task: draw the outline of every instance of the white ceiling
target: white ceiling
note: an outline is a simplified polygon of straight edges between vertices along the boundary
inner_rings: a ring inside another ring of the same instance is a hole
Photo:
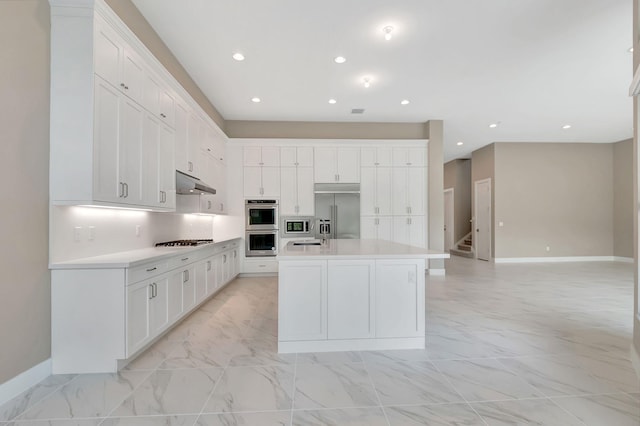
[[[632,75],[632,1],[626,0],[351,0],[132,0],[226,120],[421,122],[433,119],[445,120],[445,160],[470,156],[471,151],[493,142],[613,142],[632,137],[632,102],[627,93]],[[392,40],[384,40],[382,28],[389,24],[396,28]],[[372,75],[372,85],[367,90],[360,81],[364,75]],[[242,52],[246,58],[242,63],[231,59],[234,52]],[[333,60],[338,55],[346,56],[347,62],[338,66]],[[351,108],[366,108],[364,115],[351,115]],[[410,105],[400,106],[401,99],[410,99]],[[250,102],[256,96],[263,100],[258,104]],[[498,128],[490,129],[488,124],[499,122]],[[560,128],[565,124],[573,125],[568,131]],[[335,105],[328,104],[330,98],[338,99]]]

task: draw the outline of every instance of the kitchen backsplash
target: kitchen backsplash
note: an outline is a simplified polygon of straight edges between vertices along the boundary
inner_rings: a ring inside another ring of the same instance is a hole
[[[53,206],[50,227],[50,261],[55,262],[110,253],[151,247],[158,242],[180,239],[211,238],[218,240],[233,238],[240,235],[234,230],[238,228],[238,219],[242,225],[242,219],[231,217],[181,214],[71,206]]]

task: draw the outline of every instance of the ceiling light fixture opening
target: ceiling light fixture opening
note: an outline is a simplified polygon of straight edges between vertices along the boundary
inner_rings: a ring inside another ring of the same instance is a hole
[[[489,128],[495,128],[499,125],[497,123],[493,123],[489,125]]]
[[[341,64],[346,62],[346,58],[342,56],[338,56],[334,58],[334,62]]]
[[[369,88],[371,84],[371,77],[366,76],[365,78],[364,76],[362,80],[365,88]]]
[[[572,126],[570,124],[566,124],[562,126],[562,129],[570,129]]]
[[[245,57],[242,53],[236,52],[238,53],[234,53],[232,57],[233,57],[234,60],[238,61],[242,61],[246,58]]]
[[[457,142],[458,147],[459,146],[463,145],[463,142],[459,141],[460,142]]]
[[[634,49],[635,48],[631,47],[628,49],[628,52],[633,53]]]
[[[407,105],[411,102],[410,101],[406,99],[401,101],[401,105]]]
[[[338,102],[334,99],[329,99],[328,103],[331,104],[335,104]]]
[[[258,97],[254,97],[250,100],[255,103],[260,103],[261,101],[262,100]]]
[[[387,41],[391,40],[394,29],[392,26],[388,25],[383,28],[384,37]]]

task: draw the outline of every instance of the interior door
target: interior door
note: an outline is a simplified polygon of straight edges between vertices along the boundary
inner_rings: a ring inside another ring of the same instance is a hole
[[[454,244],[454,188],[449,188],[444,191],[444,237],[445,235],[444,244],[444,250],[448,252],[452,248]]]
[[[475,182],[475,235],[473,239],[477,258],[483,260],[490,260],[491,256],[491,234],[492,230],[491,221],[491,179],[484,180]]]

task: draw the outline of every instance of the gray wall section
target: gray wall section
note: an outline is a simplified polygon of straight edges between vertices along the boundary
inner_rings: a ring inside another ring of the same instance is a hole
[[[504,227],[495,227],[494,240],[494,258],[532,257],[607,256],[613,255],[613,144],[513,143],[495,143],[494,225],[504,221]],[[546,251],[548,245],[551,251]]]
[[[305,122],[273,121],[226,121],[225,130],[229,138],[289,138],[312,139],[427,139],[423,123],[370,123],[348,122]]]
[[[2,145],[3,164],[0,168],[0,177],[5,184],[1,189],[2,219],[0,223],[0,241],[16,243],[1,245],[0,268],[3,272],[0,288],[0,384],[50,358],[50,276],[48,268],[48,230],[49,114],[50,10],[47,0],[11,0],[0,2],[0,92],[2,96],[0,107],[0,138]]]
[[[639,272],[640,265],[638,257],[639,252],[638,247],[640,238],[639,234],[638,223],[640,212],[639,204],[640,200],[639,194],[640,190],[640,168],[638,163],[640,162],[640,150],[638,146],[638,142],[640,117],[640,110],[639,106],[640,98],[636,97],[633,103],[633,125],[634,129],[633,146],[633,170],[632,174],[633,178],[633,236],[634,258],[634,332],[633,343],[635,346],[636,354],[640,354],[640,287],[639,283],[640,271]],[[635,72],[640,69],[640,1],[634,0],[633,5],[633,72]],[[640,378],[640,369],[636,372]]]
[[[633,258],[633,140],[631,139],[613,144],[613,196],[614,200],[613,217],[613,255],[620,257]]]
[[[105,0],[108,5],[145,45],[204,110],[217,124],[224,131],[225,122],[223,117],[211,103],[201,90],[171,52],[139,11],[130,0]]]
[[[495,144],[490,144],[472,153],[471,176],[471,196],[472,218],[475,219],[475,182],[489,178],[491,179],[491,186],[492,198],[491,202],[492,220],[492,234],[491,238],[492,244],[491,251],[492,257],[495,257],[495,198]]]
[[[425,123],[424,126],[426,136],[429,140],[428,149],[428,166],[427,170],[428,178],[428,247],[429,249],[444,251],[444,202],[443,187],[444,181],[443,147],[444,125],[442,120],[432,120]],[[444,269],[444,260],[440,259],[429,260],[429,269]]]
[[[469,159],[457,159],[449,162],[444,165],[444,189],[454,188],[454,243],[458,241],[468,234],[471,230],[471,224],[470,222],[472,213],[471,206],[471,165],[472,161]]]

